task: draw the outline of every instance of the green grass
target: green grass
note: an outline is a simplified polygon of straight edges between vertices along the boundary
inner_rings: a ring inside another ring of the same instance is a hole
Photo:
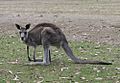
[[[48,66],[40,66],[42,65],[36,66],[29,66],[23,65],[28,62],[27,59],[26,49],[26,45],[21,42],[18,37],[12,37],[5,36],[1,37],[0,38],[0,83],[17,83],[21,82],[26,83],[116,83],[120,82],[120,62],[119,64],[120,58],[120,47],[117,45],[98,44],[96,43],[83,41],[79,42],[75,42],[73,41],[69,42],[69,44],[73,50],[75,55],[80,58],[86,59],[85,58],[93,60],[100,60],[109,62],[109,61],[113,63],[113,65],[90,65],[74,64],[66,55],[62,49],[59,49],[59,50],[53,47],[52,48],[52,63]],[[43,53],[42,50],[43,50],[40,46],[37,50],[37,57],[42,57]]]

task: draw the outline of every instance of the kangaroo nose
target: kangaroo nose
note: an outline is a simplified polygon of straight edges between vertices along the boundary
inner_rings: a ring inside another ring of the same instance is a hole
[[[24,37],[21,37],[21,40],[24,40]]]

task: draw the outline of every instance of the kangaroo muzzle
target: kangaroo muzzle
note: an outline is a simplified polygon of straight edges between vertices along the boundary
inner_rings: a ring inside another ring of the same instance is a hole
[[[24,39],[24,37],[21,37],[22,42]]]

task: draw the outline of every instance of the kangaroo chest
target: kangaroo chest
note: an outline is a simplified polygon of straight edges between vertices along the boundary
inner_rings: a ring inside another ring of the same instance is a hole
[[[35,46],[42,45],[41,40],[42,39],[35,38],[35,39],[28,37],[30,38],[28,38],[23,42],[27,45],[30,46]]]

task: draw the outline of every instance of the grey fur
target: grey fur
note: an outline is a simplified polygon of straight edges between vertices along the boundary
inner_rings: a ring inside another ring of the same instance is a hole
[[[62,47],[68,56],[70,58],[71,58],[72,61],[79,64],[99,64],[106,65],[110,65],[113,63],[109,63],[100,61],[96,61],[82,60],[74,56],[72,51],[68,44],[68,43],[65,36],[61,30],[60,28],[55,25],[51,23],[43,23],[36,25],[33,29],[28,32],[27,36],[25,36],[25,40],[22,41],[28,46],[28,50],[29,50],[29,46],[33,46],[34,48],[35,49],[36,49],[37,46],[39,45],[43,45],[44,51],[44,57],[42,62],[42,60],[35,62],[36,61],[35,58],[35,50],[34,49],[34,52],[33,56],[34,56],[33,60],[34,62],[29,63],[32,65],[40,64],[43,65],[47,65],[50,64],[51,60],[50,62],[51,59],[49,47],[51,46]],[[23,29],[27,30],[29,28],[29,26],[28,28],[29,24],[25,26],[27,26],[27,29],[26,28],[22,28],[20,25],[16,24],[16,27],[21,31]],[[29,51],[27,51],[28,55],[28,59],[30,59],[29,55]],[[23,31],[24,33],[24,30]]]

